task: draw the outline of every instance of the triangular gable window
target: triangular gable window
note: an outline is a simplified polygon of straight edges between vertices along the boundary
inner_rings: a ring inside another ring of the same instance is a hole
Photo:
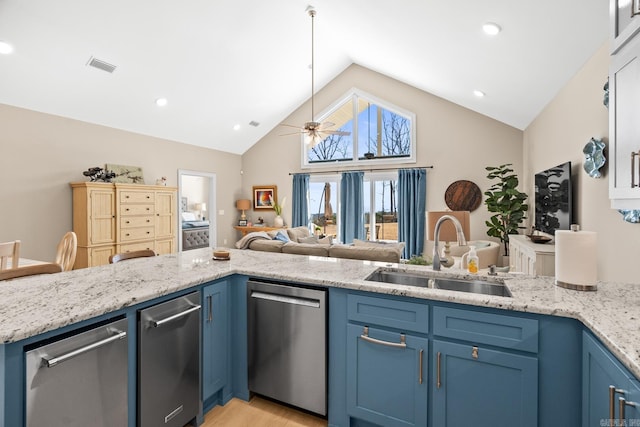
[[[321,142],[313,147],[303,144],[303,167],[326,167],[327,163],[340,162],[341,165],[371,163],[400,163],[415,162],[416,155],[415,130],[415,114],[402,109],[354,88],[317,118],[320,123],[330,122],[335,124],[328,129],[335,131],[340,131],[348,135],[327,134]]]

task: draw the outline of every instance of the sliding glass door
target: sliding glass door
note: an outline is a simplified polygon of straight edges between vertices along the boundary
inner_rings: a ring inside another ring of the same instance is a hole
[[[369,173],[364,175],[364,185],[365,201],[364,203],[365,215],[366,240],[371,240],[398,241],[397,192],[397,172],[390,173]]]

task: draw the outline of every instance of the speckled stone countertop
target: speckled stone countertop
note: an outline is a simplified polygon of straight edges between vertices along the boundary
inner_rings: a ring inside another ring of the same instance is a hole
[[[640,285],[600,282],[596,292],[578,292],[555,287],[551,277],[535,277],[516,275],[500,275],[512,293],[512,298],[389,284],[363,280],[377,268],[391,265],[383,263],[249,251],[231,250],[231,261],[213,261],[210,249],[199,249],[178,254],[132,260],[116,264],[49,275],[34,276],[0,283],[0,339],[5,343],[10,343],[146,301],[233,274],[242,274],[260,277],[418,298],[573,318],[579,320],[604,342],[609,350],[640,379]],[[392,265],[401,269],[431,272],[430,268],[405,265]],[[465,272],[459,269],[434,274],[465,276]]]

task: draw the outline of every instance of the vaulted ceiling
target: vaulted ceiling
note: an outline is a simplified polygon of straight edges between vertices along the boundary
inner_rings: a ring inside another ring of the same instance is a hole
[[[7,104],[153,136],[240,154],[244,152],[310,97],[311,21],[305,10],[311,3],[317,11],[315,22],[315,70],[317,91],[354,62],[523,130],[608,38],[608,1],[604,0],[443,0],[315,0],[186,0],[0,0],[0,40],[12,44],[13,53],[0,56],[0,103]],[[117,67],[112,74],[86,65],[92,57]],[[498,22],[503,31],[492,38],[481,31],[485,22]],[[167,105],[160,108],[154,101],[166,97]],[[486,93],[482,99],[473,95],[474,89]]]

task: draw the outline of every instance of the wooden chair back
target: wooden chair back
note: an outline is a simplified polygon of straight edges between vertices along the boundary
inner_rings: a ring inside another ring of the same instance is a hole
[[[13,268],[0,271],[0,281],[12,279],[26,276],[43,274],[58,273],[63,271],[61,265],[54,263],[44,263],[42,264],[38,264],[21,267]]]
[[[58,245],[57,249],[57,253],[55,263],[60,264],[62,267],[63,271],[68,271],[72,270],[74,265],[77,251],[77,237],[74,232],[70,231],[65,234]]]
[[[0,243],[0,271],[7,269],[8,261],[10,258],[12,261],[11,268],[15,268],[18,267],[19,260],[20,240],[10,242]]]
[[[114,263],[130,259],[144,257],[152,257],[156,256],[155,250],[148,249],[143,250],[135,251],[124,253],[115,254],[109,257],[109,262],[113,264]]]

